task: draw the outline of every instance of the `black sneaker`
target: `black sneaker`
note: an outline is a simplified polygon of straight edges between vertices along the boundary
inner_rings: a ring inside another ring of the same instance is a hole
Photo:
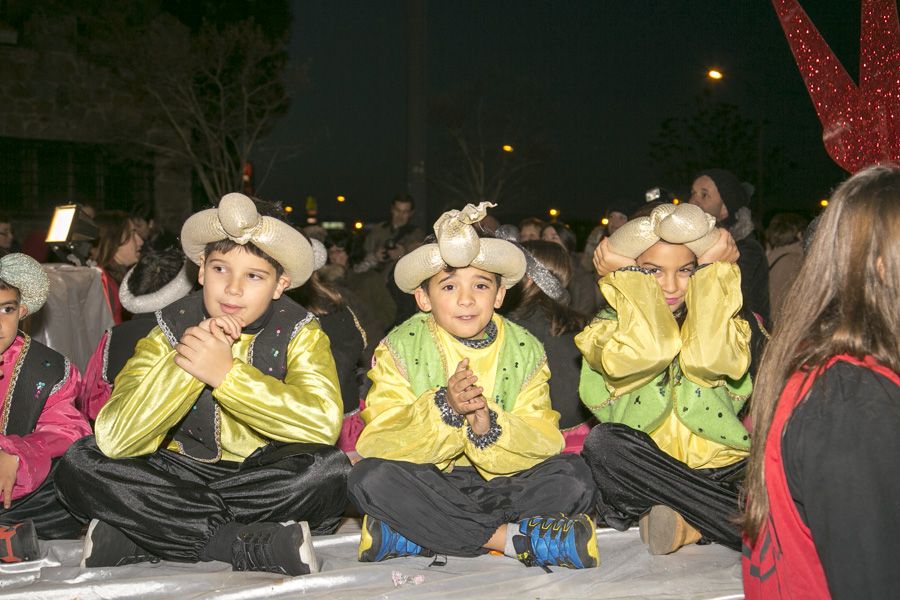
[[[305,521],[298,523],[292,521],[283,524],[271,522],[264,522],[247,525],[242,527],[232,545],[232,566],[235,571],[260,571],[278,573],[291,576],[305,575],[318,572],[318,566],[308,525]]]
[[[33,522],[29,519],[20,523],[8,524],[0,524],[0,563],[16,563],[40,559],[40,551],[36,532]]]
[[[90,522],[84,541],[83,557],[81,563],[82,568],[110,567],[147,562],[158,563],[160,559],[141,548],[117,528],[102,521],[95,519]]]

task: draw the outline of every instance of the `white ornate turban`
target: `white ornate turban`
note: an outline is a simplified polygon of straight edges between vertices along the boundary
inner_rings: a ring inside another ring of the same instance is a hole
[[[203,210],[191,216],[183,226],[181,234],[182,246],[188,258],[199,265],[207,244],[227,239],[241,245],[252,243],[281,265],[290,281],[288,289],[299,287],[309,279],[314,267],[313,249],[306,238],[297,230],[277,218],[259,215],[253,202],[249,197],[239,193],[231,193],[224,196],[216,209]]]
[[[617,254],[635,259],[656,243],[662,241],[674,244],[684,244],[697,256],[701,255],[718,240],[715,218],[707,214],[698,206],[687,204],[676,205],[672,204],[663,204],[653,209],[649,216],[630,220],[611,235],[609,239],[609,248]]]
[[[0,258],[0,279],[19,290],[22,304],[27,308],[27,314],[32,315],[39,311],[46,301],[49,289],[49,279],[41,266],[36,260],[25,254],[19,253],[12,253]]]
[[[471,266],[501,275],[501,284],[508,288],[513,286],[523,277],[526,267],[525,257],[521,250],[509,241],[493,238],[479,238],[473,225],[485,218],[487,209],[497,205],[482,201],[477,207],[469,203],[461,210],[452,210],[444,213],[434,224],[434,231],[438,242],[423,245],[401,258],[396,265],[394,276],[396,284],[404,292],[411,293],[424,282],[447,267],[460,268]]]
[[[190,293],[193,287],[193,280],[187,275],[186,263],[174,278],[157,291],[138,296],[134,295],[130,289],[130,279],[136,267],[133,267],[127,272],[119,288],[119,298],[122,305],[127,311],[133,314],[153,313],[165,307]]]

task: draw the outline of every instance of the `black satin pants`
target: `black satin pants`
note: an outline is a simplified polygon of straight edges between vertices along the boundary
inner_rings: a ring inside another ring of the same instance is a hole
[[[693,469],[663,452],[647,434],[622,424],[602,423],[593,428],[585,441],[582,455],[591,470],[599,491],[597,507],[600,516],[609,526],[622,531],[636,524],[640,517],[656,505],[665,505],[676,511],[690,524],[699,530],[706,539],[739,551],[741,547],[741,531],[733,521],[739,514],[739,485],[744,475],[746,459],[725,467],[709,469]]]
[[[383,521],[410,540],[436,553],[457,556],[475,556],[487,552],[482,548],[500,525],[530,517],[563,513],[574,514],[591,511],[594,503],[595,488],[588,469],[579,455],[561,454],[550,458],[527,470],[512,476],[484,480],[473,467],[456,467],[450,472],[442,472],[433,465],[371,458],[363,459],[354,466],[349,479],[349,495],[360,512]]]
[[[73,513],[85,519],[97,518],[119,529],[142,548],[163,559],[186,562],[198,562],[208,541],[219,527],[226,522],[250,523],[265,521],[308,521],[313,534],[327,534],[336,530],[346,506],[346,485],[350,464],[345,454],[332,446],[317,444],[271,444],[256,451],[241,463],[226,461],[204,463],[164,449],[146,456],[121,459],[109,459],[99,450],[93,436],[77,441],[64,456],[54,478],[60,498]]]
[[[84,525],[74,518],[58,500],[54,484],[53,477],[59,463],[58,459],[53,461],[50,473],[41,485],[29,494],[13,501],[10,509],[4,509],[0,504],[0,523],[8,525],[22,522],[30,518],[34,523],[38,536],[42,539],[75,539],[80,537]]]

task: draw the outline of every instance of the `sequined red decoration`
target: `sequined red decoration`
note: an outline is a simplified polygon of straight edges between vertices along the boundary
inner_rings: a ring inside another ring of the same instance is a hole
[[[857,86],[831,50],[797,0],[772,0],[783,29],[823,128],[823,139],[827,153],[839,166],[852,173],[869,165],[889,162],[900,163],[900,26],[896,0],[862,0],[860,59],[860,82]]]

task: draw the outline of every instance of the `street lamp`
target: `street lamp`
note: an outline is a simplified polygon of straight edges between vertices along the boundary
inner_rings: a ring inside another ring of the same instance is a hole
[[[353,225],[354,229],[357,230],[361,230],[363,227],[363,222],[361,221],[356,221]]]
[[[284,212],[288,214],[292,213],[294,209],[293,208],[291,205],[288,205],[284,206]]]
[[[504,152],[510,153],[514,152],[514,148],[512,145],[508,144],[504,144],[501,148]]]
[[[555,208],[551,208],[548,212],[549,216],[554,220],[559,216],[560,212],[559,210]]]
[[[722,72],[718,69],[712,68],[707,73],[707,77],[714,80],[721,80],[724,76]]]
[[[338,195],[336,198],[337,202],[340,203],[344,203],[346,200],[345,196],[341,195]]]
[[[609,222],[609,220],[607,217],[603,217],[600,221],[600,224],[603,226],[607,226]]]
[[[820,207],[825,208],[827,207],[829,203],[828,199],[821,199],[819,203]]]

